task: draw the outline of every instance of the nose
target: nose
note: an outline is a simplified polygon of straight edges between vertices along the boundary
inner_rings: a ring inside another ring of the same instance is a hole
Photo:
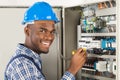
[[[53,40],[54,38],[54,34],[53,34],[49,32],[48,31],[45,35],[45,39],[48,40]]]

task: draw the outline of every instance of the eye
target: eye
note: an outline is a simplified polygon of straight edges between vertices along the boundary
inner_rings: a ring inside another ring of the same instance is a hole
[[[52,34],[56,34],[57,32],[55,30],[50,33]]]
[[[43,33],[47,32],[46,31],[46,30],[42,28],[41,27],[39,31]]]

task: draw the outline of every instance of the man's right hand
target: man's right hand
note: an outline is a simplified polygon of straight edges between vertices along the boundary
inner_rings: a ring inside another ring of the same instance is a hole
[[[73,56],[71,60],[69,69],[67,70],[70,72],[74,75],[80,70],[78,69],[81,69],[84,64],[86,60],[87,55],[86,52],[87,51],[85,51],[81,48],[79,48]]]

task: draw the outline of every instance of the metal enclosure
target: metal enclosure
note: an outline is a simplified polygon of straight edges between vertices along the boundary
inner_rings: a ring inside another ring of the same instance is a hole
[[[63,25],[63,50],[64,58],[66,59],[63,60],[64,68],[63,66],[64,72],[65,72],[69,66],[70,61],[72,54],[71,55],[72,50],[76,50],[77,48],[77,25],[79,24],[80,14],[80,9],[79,11],[80,7],[75,7],[77,8],[64,8],[63,17],[63,22],[64,20]]]
[[[63,54],[65,59],[63,61],[63,65],[64,73],[68,68],[70,63],[70,59],[72,55],[71,54],[72,50],[78,49],[77,48],[77,25],[79,25],[80,21],[79,23],[80,19],[79,21],[80,17],[80,12],[76,6],[79,6],[78,5],[71,7],[63,8],[63,33],[64,34],[63,37]],[[94,78],[94,80],[119,80],[120,78],[119,73],[120,75],[120,69],[119,65],[120,65],[119,59],[120,55],[119,53],[120,49],[120,43],[119,45],[120,36],[119,38],[120,32],[120,28],[119,30],[120,26],[119,28],[120,20],[119,16],[120,10],[120,1],[118,0],[114,0],[116,1],[116,5],[117,5],[115,9],[113,10],[115,11],[109,11],[111,10],[107,11],[106,15],[111,14],[111,12],[117,13],[116,14],[116,33],[114,33],[114,36],[116,36],[116,42],[117,46],[116,49],[116,53],[115,58],[117,63],[116,66],[117,66],[116,73],[116,79],[112,79],[103,77],[99,77],[94,75],[89,75],[88,77]],[[81,71],[79,71],[77,77],[77,79],[75,80],[81,80]],[[104,1],[104,0],[99,1],[100,0],[96,0],[96,2],[92,2],[91,0],[91,3],[89,5],[92,3],[98,3]],[[99,36],[106,36],[104,35],[110,36],[111,34],[111,33],[107,35],[106,33],[102,34],[99,34]],[[80,35],[87,36],[79,33],[81,33],[80,30],[78,34],[80,34],[79,37]],[[98,13],[101,15],[104,13],[102,12],[103,13]],[[111,1],[109,0],[105,0],[106,1]],[[87,35],[89,36],[89,32]],[[81,6],[83,6],[82,4]]]

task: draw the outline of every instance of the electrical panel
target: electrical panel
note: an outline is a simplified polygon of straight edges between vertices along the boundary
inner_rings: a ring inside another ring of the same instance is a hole
[[[90,4],[82,6],[82,12],[80,20],[80,25],[77,26],[77,48],[86,48],[87,58],[87,59],[81,71],[81,80],[116,80],[116,1],[114,0],[110,0],[106,1],[98,3]]]

